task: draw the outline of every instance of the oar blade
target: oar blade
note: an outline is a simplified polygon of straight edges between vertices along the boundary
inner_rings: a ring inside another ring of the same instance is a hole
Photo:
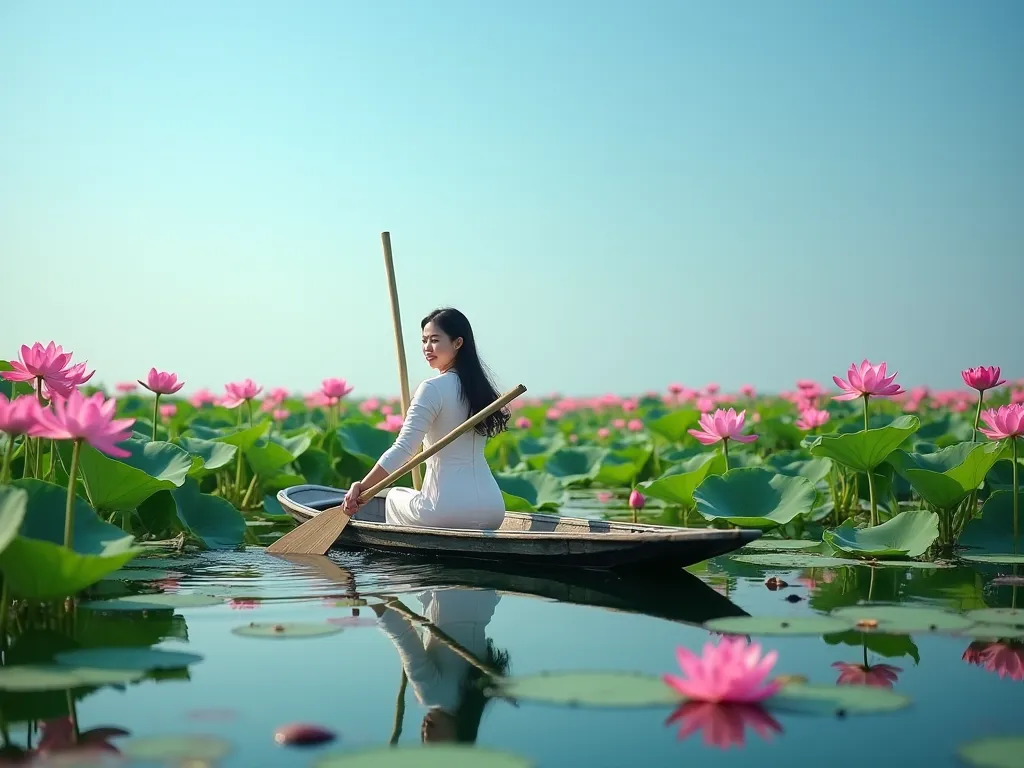
[[[351,518],[343,510],[341,505],[320,512],[314,517],[298,526],[267,547],[266,551],[275,554],[283,553],[324,555],[341,534]]]

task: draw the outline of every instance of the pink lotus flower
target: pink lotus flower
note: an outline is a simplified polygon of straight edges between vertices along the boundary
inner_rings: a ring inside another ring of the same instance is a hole
[[[701,396],[696,399],[696,408],[702,413],[710,412],[715,406],[715,402],[713,398],[705,396]]]
[[[621,407],[625,413],[630,413],[636,411],[638,407],[637,401],[632,399],[628,399],[623,402]]]
[[[600,439],[604,439],[608,438],[610,434],[610,430],[606,427],[602,427],[597,430],[597,437]]]
[[[286,409],[274,409],[272,412],[272,418],[276,421],[283,421],[287,419],[290,415],[290,411]]]
[[[610,491],[598,491],[596,495],[597,500],[602,503],[606,503],[614,498],[614,493]]]
[[[381,406],[380,410],[381,414],[386,416],[390,415],[394,412],[394,408],[391,404],[386,404]]]
[[[57,397],[66,397],[72,389],[75,389],[87,382],[93,377],[96,370],[86,373],[87,360],[66,369],[63,373],[63,384],[60,386],[52,386],[44,380],[43,391],[47,400],[52,400]]]
[[[773,735],[782,732],[782,725],[757,703],[716,703],[696,701],[688,701],[677,707],[665,722],[665,726],[681,720],[677,736],[680,741],[698,731],[703,733],[703,744],[727,750],[730,746],[743,746],[745,742],[745,727],[750,726],[764,741],[769,741]]]
[[[212,393],[209,389],[203,388],[193,394],[189,401],[195,408],[201,408],[206,404],[216,404],[218,399],[216,395]]]
[[[267,394],[267,399],[273,403],[279,404],[288,398],[289,394],[288,390],[282,387],[275,387]]]
[[[1014,390],[1011,394],[1011,403],[1019,405],[1024,404],[1024,390]]]
[[[379,408],[380,404],[379,400],[376,398],[370,398],[359,403],[359,411],[365,415],[368,415],[375,412]]]
[[[131,436],[135,418],[115,419],[116,400],[105,400],[103,394],[98,392],[87,398],[76,389],[64,400],[55,400],[49,409],[40,409],[36,426],[28,433],[32,436],[60,440],[83,440],[102,453],[117,457],[126,457],[132,454],[116,445]]]
[[[833,380],[845,393],[833,397],[837,400],[852,400],[861,397],[873,396],[878,397],[889,397],[903,392],[899,385],[893,383],[897,373],[886,376],[886,361],[872,366],[866,358],[860,365],[852,364],[848,370],[848,381],[833,375]]]
[[[520,417],[516,419],[515,424],[516,428],[521,429],[528,429],[533,425],[530,419],[526,417]]]
[[[822,426],[829,421],[830,415],[827,410],[807,409],[801,413],[795,424],[801,430],[808,431]]]
[[[883,663],[869,666],[854,663],[834,662],[831,667],[841,670],[837,681],[837,685],[862,685],[887,688],[892,688],[898,677],[898,673],[902,672],[901,668]]]
[[[635,510],[639,510],[644,508],[646,500],[644,496],[635,488],[630,493],[628,501],[629,507]]]
[[[552,407],[547,410],[546,414],[546,418],[553,421],[556,421],[562,417],[562,411],[557,408]]]
[[[165,419],[170,419],[174,417],[177,412],[177,406],[173,403],[169,403],[159,407],[160,415]]]
[[[67,394],[73,388],[66,380],[66,370],[73,353],[65,353],[61,346],[51,341],[44,347],[39,341],[30,346],[22,345],[20,349],[20,360],[9,361],[13,370],[0,373],[2,377],[10,381],[31,383],[35,387],[44,382],[51,392]]]
[[[173,394],[180,390],[184,385],[184,381],[178,382],[176,374],[167,372],[158,372],[155,368],[151,368],[148,374],[146,383],[138,379],[138,383],[153,393],[160,395],[166,395]]]
[[[305,397],[305,403],[308,408],[313,409],[323,407],[330,404],[329,399],[319,390],[311,393]]]
[[[757,435],[752,434],[746,435],[742,434],[746,411],[740,411],[738,415],[731,407],[728,411],[719,408],[713,415],[708,413],[702,414],[699,421],[700,430],[689,428],[688,432],[704,445],[711,445],[720,441],[735,440],[742,443],[751,443],[757,439]]]
[[[622,429],[626,427],[626,420],[624,419],[618,418],[612,421],[612,426],[617,429]]]
[[[644,426],[642,421],[639,419],[630,419],[627,423],[627,430],[635,432],[642,431]]]
[[[11,436],[29,434],[37,424],[41,407],[36,397],[32,395],[22,395],[9,401],[4,394],[0,394],[0,430]]]
[[[136,382],[118,382],[115,386],[116,391],[123,394],[128,394],[133,392],[139,388]]]
[[[401,416],[393,414],[387,416],[383,422],[380,422],[375,425],[377,428],[391,432],[397,432],[401,430],[404,420]]]
[[[252,380],[248,378],[241,382],[237,382],[229,383],[225,386],[226,394],[221,404],[232,409],[252,400],[263,391],[263,387],[255,384]]]
[[[966,369],[961,372],[962,379],[968,386],[981,392],[991,389],[1005,383],[1005,380],[1000,380],[1000,367],[994,366],[986,367],[980,366]]]
[[[703,390],[706,395],[713,395],[719,391],[720,387],[718,383],[713,382],[706,385]]]
[[[743,384],[739,389],[740,394],[745,397],[752,398],[756,396],[756,390],[754,386],[749,384]]]
[[[1024,436],[1024,406],[1017,404],[1003,405],[997,409],[988,409],[981,414],[982,418],[988,426],[988,430],[983,427],[979,430],[992,440],[1001,440],[1007,438],[1015,439]]]
[[[347,383],[344,379],[336,378],[328,378],[323,380],[321,390],[327,398],[333,398],[340,399],[344,397],[348,394],[353,391],[353,387]]]
[[[668,387],[668,391],[673,395],[679,396],[685,389],[684,385],[677,383],[671,383]]]
[[[749,703],[763,700],[775,694],[782,685],[778,681],[765,682],[767,676],[777,660],[777,651],[770,651],[762,657],[760,644],[750,643],[743,637],[722,637],[717,646],[708,643],[704,645],[702,658],[684,647],[677,648],[677,659],[685,677],[669,674],[663,675],[663,680],[689,700],[722,703]]]

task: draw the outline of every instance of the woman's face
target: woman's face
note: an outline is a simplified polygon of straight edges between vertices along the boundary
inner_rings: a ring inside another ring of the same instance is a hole
[[[462,344],[462,337],[453,340],[432,322],[428,322],[423,328],[422,337],[422,348],[424,356],[431,368],[442,372],[448,369],[454,361],[458,350]]]

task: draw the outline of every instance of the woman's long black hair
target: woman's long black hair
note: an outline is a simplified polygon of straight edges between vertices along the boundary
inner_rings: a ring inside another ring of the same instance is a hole
[[[471,325],[465,315],[456,309],[447,307],[434,310],[421,320],[421,330],[431,321],[453,340],[462,337],[463,344],[457,351],[452,368],[459,376],[462,398],[469,405],[469,416],[476,414],[498,399],[499,394],[493,384],[486,368],[479,357]],[[493,437],[505,430],[510,419],[510,412],[506,406],[487,417],[474,428],[478,434]]]

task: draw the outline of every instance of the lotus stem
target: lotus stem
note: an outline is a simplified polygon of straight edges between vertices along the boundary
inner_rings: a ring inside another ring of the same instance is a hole
[[[979,390],[979,394],[976,411],[973,428],[972,441],[976,441],[979,423],[982,410],[982,406],[984,394],[984,390]]]
[[[258,475],[254,474],[252,479],[249,484],[246,491],[241,503],[241,508],[244,508],[248,503],[251,495],[257,484],[258,479]]]
[[[152,440],[154,443],[157,439],[157,431],[159,420],[159,404],[160,394],[158,391],[155,395],[153,410],[153,417]]]
[[[877,524],[877,509],[873,474],[873,470],[868,470],[867,475],[869,492],[870,510],[870,526],[873,526]]]
[[[72,453],[71,466],[69,472],[68,491],[67,496],[64,533],[64,546],[69,549],[72,549],[73,536],[74,532],[74,523],[75,489],[78,473],[79,459],[82,439],[75,439]]]
[[[8,616],[9,600],[8,580],[4,577],[0,591],[0,645],[6,649],[7,633],[6,629]]]
[[[864,430],[867,431],[869,428],[869,411],[868,404],[869,396],[865,394],[863,398]]]
[[[723,455],[725,463],[725,471],[728,472],[729,470],[728,442],[727,437],[722,440],[723,450]]]
[[[1018,548],[1019,521],[1018,517],[1019,503],[1018,472],[1018,453],[1017,438],[1011,438],[1012,444],[1012,471],[1013,499],[1013,528],[1014,552],[1016,555]]]
[[[242,465],[242,451],[240,446],[237,451],[236,469],[235,480],[233,490],[233,496],[240,500],[241,499],[242,491],[241,487],[243,470]]]
[[[13,454],[14,444],[14,435],[7,435],[7,444],[4,456],[2,470],[0,470],[0,485],[10,481],[10,467]]]
[[[41,478],[41,462],[43,447],[42,438],[36,438],[36,449],[34,471],[34,478]],[[42,394],[42,389],[43,379],[37,376],[37,397],[41,407],[45,407],[46,402]]]
[[[248,399],[246,401],[248,413],[248,424],[250,428],[253,426],[253,420],[252,401]]]
[[[57,454],[56,441],[51,439],[50,442],[50,465],[47,472],[47,480],[49,481],[53,479],[55,474],[55,469],[57,461]]]

